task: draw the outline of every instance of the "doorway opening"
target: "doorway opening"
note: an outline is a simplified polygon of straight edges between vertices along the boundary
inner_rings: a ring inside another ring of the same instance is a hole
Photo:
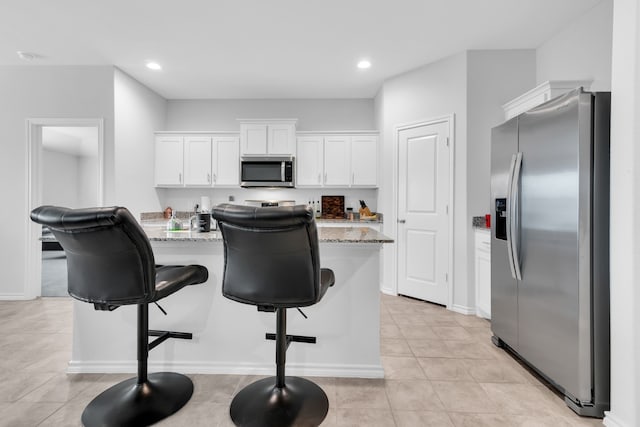
[[[28,119],[28,135],[29,163],[28,172],[29,198],[28,212],[40,205],[55,205],[76,208],[103,205],[103,119]],[[67,296],[67,281],[66,256],[52,234],[47,229],[29,221],[30,235],[27,258],[29,283],[25,293],[32,298],[39,296]]]

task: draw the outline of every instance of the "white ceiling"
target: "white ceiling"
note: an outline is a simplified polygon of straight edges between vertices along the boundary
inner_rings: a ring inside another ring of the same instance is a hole
[[[469,49],[501,49],[536,48],[570,22],[597,4],[600,0],[258,0],[121,0],[99,1],[75,0],[16,0],[2,2],[0,13],[0,65],[115,65],[168,99],[229,98],[372,98],[385,79],[447,56]],[[17,57],[16,50],[36,53],[41,57],[26,63]],[[355,63],[366,56],[374,64],[370,70],[358,70]],[[163,64],[163,71],[153,73],[144,66],[149,59]]]

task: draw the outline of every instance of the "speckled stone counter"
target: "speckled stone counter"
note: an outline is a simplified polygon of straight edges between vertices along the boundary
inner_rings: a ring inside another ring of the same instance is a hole
[[[346,243],[357,244],[380,243],[393,243],[392,239],[377,231],[365,226],[359,226],[355,227],[334,227],[328,228],[322,227],[318,227],[318,237],[320,243]],[[219,231],[203,232],[199,232],[186,230],[176,231],[167,231],[161,227],[148,227],[143,227],[147,235],[151,241],[183,241],[204,242],[221,241],[222,237]]]

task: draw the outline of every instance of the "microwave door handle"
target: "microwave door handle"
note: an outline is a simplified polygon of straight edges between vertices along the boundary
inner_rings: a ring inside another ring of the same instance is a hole
[[[285,182],[285,163],[283,160],[281,163],[281,182]]]
[[[512,192],[516,161],[516,154],[513,154],[511,162],[509,172],[507,191],[506,212],[507,210],[506,225],[507,249],[507,255],[510,269],[513,278],[517,280],[514,263],[512,240],[513,239],[512,232],[512,214],[513,196]]]

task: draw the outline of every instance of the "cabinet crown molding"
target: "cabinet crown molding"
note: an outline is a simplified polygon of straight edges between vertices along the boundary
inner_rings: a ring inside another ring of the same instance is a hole
[[[297,118],[280,118],[258,119],[244,119],[240,118],[236,120],[241,124],[245,123],[276,124],[296,124],[298,120]]]
[[[229,131],[208,131],[204,130],[202,131],[155,131],[153,135],[230,135],[237,136],[241,133],[237,130]]]
[[[332,130],[328,131],[296,131],[297,136],[318,135],[350,135],[348,136],[355,135],[371,135],[378,136],[380,132],[377,130]]]
[[[588,92],[592,83],[592,80],[554,80],[544,82],[532,89],[510,101],[502,105],[505,115],[505,119],[509,119],[518,115],[557,96],[581,86]]]

